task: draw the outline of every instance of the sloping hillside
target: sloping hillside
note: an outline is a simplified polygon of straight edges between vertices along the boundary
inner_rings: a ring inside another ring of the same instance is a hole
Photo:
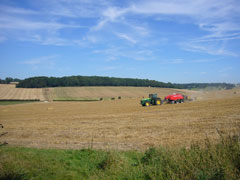
[[[45,100],[44,96],[43,95],[43,91],[42,89],[34,88],[18,88],[14,87],[17,85],[9,84],[0,84],[0,100]]]
[[[35,99],[53,101],[51,100],[62,98],[70,98],[74,99],[85,98],[104,98],[117,97],[121,96],[122,98],[129,97],[147,97],[149,93],[157,93],[159,97],[163,97],[171,93],[178,92],[190,95],[197,93],[194,91],[165,88],[140,87],[115,87],[111,86],[93,87],[67,87],[45,88],[15,88],[15,85],[4,84],[0,84],[0,100],[6,99],[9,100],[33,100]]]
[[[189,93],[190,91],[181,90],[177,89],[161,88],[141,87],[117,87],[107,86],[105,87],[67,87],[47,88],[49,89],[47,94],[48,94],[49,99],[54,98],[52,99],[61,98],[98,98],[119,97],[117,96],[126,97],[147,97],[149,93],[157,93],[159,97],[163,97],[170,93],[178,92],[183,93]]]

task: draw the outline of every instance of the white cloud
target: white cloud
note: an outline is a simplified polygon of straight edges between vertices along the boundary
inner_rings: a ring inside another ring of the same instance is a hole
[[[114,21],[121,16],[128,12],[128,9],[119,9],[115,7],[110,7],[104,11],[102,15],[108,20],[110,21]]]
[[[51,56],[46,56],[35,58],[21,62],[24,64],[36,65],[37,64],[53,64],[56,62],[52,60],[59,56],[55,55],[49,55]]]
[[[220,45],[216,44],[211,45],[207,44],[202,44],[190,42],[186,42],[181,44],[182,49],[187,50],[185,51],[199,52],[206,53],[211,55],[226,56],[230,56],[237,57],[240,55],[238,54],[230,51],[226,49],[225,45],[221,43]]]
[[[200,29],[206,32],[208,34],[196,38],[188,39],[186,38],[185,42],[188,47],[184,47],[185,51],[186,50],[197,52],[203,52],[208,54],[217,55],[238,56],[238,54],[232,52],[221,45],[217,44],[213,44],[217,41],[221,41],[223,42],[240,39],[240,24],[238,20],[240,17],[240,12],[238,8],[239,2],[235,0],[224,0],[220,1],[216,0],[211,0],[211,3],[207,0],[184,0],[179,3],[179,1],[175,0],[170,1],[164,0],[159,1],[155,0],[151,0],[147,1],[141,1],[137,3],[132,3],[131,6],[120,8],[110,7],[103,11],[101,18],[98,23],[93,29],[96,30],[100,30],[108,24],[115,23],[128,25],[129,29],[135,29],[136,34],[141,31],[141,35],[148,35],[149,31],[137,25],[132,25],[128,21],[126,16],[133,14],[138,15],[138,14],[147,16],[156,16],[163,20],[165,19],[170,20],[172,16],[172,21],[181,22],[185,17],[189,20],[182,23],[189,23],[197,25]],[[125,33],[124,32],[117,35],[119,37],[128,41],[136,44],[137,41]],[[200,43],[203,42],[207,42],[212,43],[207,45]]]
[[[100,0],[96,1],[92,0],[50,0],[52,1],[46,0],[41,0],[40,3],[36,3],[36,5],[41,11],[45,11],[48,15],[71,18],[90,18],[99,17],[99,16],[104,8],[108,7],[110,1],[104,0]]]
[[[130,42],[131,43],[135,44],[137,41],[128,35],[126,34],[120,33],[116,33],[117,36]]]
[[[207,31],[211,32],[207,35],[200,37],[192,39],[191,41],[195,43],[210,42],[225,42],[233,40],[239,40],[240,38],[240,24],[238,24],[230,22],[225,22],[216,24],[215,23],[211,24],[211,26],[206,25],[206,27],[204,24],[200,24],[200,28],[206,31]]]
[[[1,5],[0,6],[1,13],[8,14],[16,14],[20,15],[18,14],[25,15],[30,15],[39,14],[37,13],[39,12],[28,9],[21,8],[17,7],[14,7]]]
[[[153,0],[155,1],[144,1],[141,3],[137,4],[133,4],[131,7],[131,11],[140,14],[153,14],[151,15],[158,14],[180,14],[185,15],[194,14],[198,11],[194,4],[190,2],[194,2],[192,1],[190,1],[187,7],[189,7],[190,4],[191,6],[191,8],[186,8],[186,0],[185,2],[183,1],[180,3],[176,1],[159,1]]]
[[[239,3],[238,2],[233,0],[221,0],[223,1],[214,0],[208,1],[210,0],[183,0],[180,2],[177,0],[173,0],[169,1],[165,0],[157,1],[159,0],[152,0],[148,1],[142,1],[141,3],[133,4],[130,11],[140,14],[159,15],[181,15],[188,16],[192,17],[200,22],[201,21],[210,21],[214,22],[217,19],[221,17],[221,18],[226,19],[234,13],[239,13],[239,11],[235,5]]]
[[[138,61],[150,61],[154,60],[154,56],[153,51],[140,48],[136,47],[134,49],[130,49],[127,47],[111,47],[103,50],[94,50],[93,53],[100,54],[102,54],[108,57],[107,60],[111,60],[112,57],[113,59],[112,60],[121,59],[119,60],[128,59]],[[115,57],[116,57],[118,58],[115,59]]]
[[[57,55],[51,55],[47,56],[44,56],[40,57],[27,60],[20,62],[23,64],[30,65],[33,69],[44,68],[50,69],[54,68],[54,67],[56,63],[56,58],[60,56]]]
[[[215,62],[221,59],[194,59],[190,60],[184,59],[170,59],[168,60],[160,60],[160,62],[158,63],[163,64],[189,64],[204,63]]]
[[[110,7],[106,9],[105,9],[101,15],[102,17],[99,21],[96,26],[92,27],[92,30],[95,31],[101,30],[104,26],[105,25],[110,22],[116,22],[118,18],[122,16],[127,12],[128,12],[128,9],[119,9],[115,7]]]
[[[5,16],[0,16],[0,25],[1,35],[2,33],[6,40],[8,38],[5,36],[9,36],[9,39],[12,38],[22,41],[36,42],[41,44],[44,45],[54,45],[58,46],[75,45],[79,45],[79,42],[84,40],[79,37],[79,39],[72,39],[65,37],[64,39],[59,32],[60,31],[68,29],[79,29],[86,28],[85,26],[81,26],[76,24],[70,24],[51,21],[46,22],[42,21],[30,20],[23,17],[17,17],[7,16],[3,15]],[[13,35],[9,34],[14,31]]]
[[[97,25],[92,27],[91,30],[93,31],[97,31],[102,29],[105,24],[107,24],[108,20],[107,19],[103,19],[99,21]]]
[[[86,28],[83,26],[75,25],[59,23],[55,22],[44,22],[27,20],[23,18],[12,17],[8,16],[1,16],[0,19],[0,29],[21,30],[31,31],[34,30],[46,30],[44,31],[58,30],[66,28]]]
[[[134,32],[135,32],[141,35],[142,36],[146,36],[150,34],[149,29],[146,29],[148,28],[141,26],[143,25],[139,26],[141,25],[137,25],[129,24],[128,22],[128,26],[132,28]]]
[[[64,38],[55,37],[47,36],[45,37],[41,35],[35,34],[30,34],[23,37],[21,37],[17,40],[31,42],[35,42],[40,44],[42,45],[46,45],[63,46],[69,46],[76,45],[80,46],[84,45],[84,42],[81,40],[72,40]]]
[[[188,63],[204,63],[215,62],[221,59],[195,59],[193,60],[188,61]]]
[[[84,37],[83,40],[86,40],[92,43],[96,43],[98,40],[98,38],[96,36],[92,35],[88,35]]]
[[[237,56],[238,54],[227,49],[226,45],[215,44],[216,41],[225,42],[240,39],[240,22],[239,24],[240,12],[239,8],[240,3],[236,0],[193,0],[182,0],[180,4],[178,0],[150,0],[146,1],[142,0],[137,2],[132,1],[124,4],[113,1],[101,0],[97,1],[91,0],[83,0],[79,1],[75,0],[44,0],[32,3],[34,10],[11,6],[0,6],[0,24],[1,36],[8,38],[5,34],[9,34],[10,38],[15,38],[19,40],[33,41],[45,45],[82,45],[85,43],[96,43],[100,41],[95,34],[99,31],[103,31],[108,32],[108,36],[121,38],[133,44],[133,46],[139,43],[146,46],[153,40],[147,39],[156,36],[155,41],[159,41],[163,38],[167,38],[163,35],[159,37],[158,29],[151,26],[147,18],[151,17],[153,21],[157,19],[192,24],[197,25],[204,35],[194,38],[185,38],[185,44],[183,48],[188,51],[198,52],[202,52],[214,55],[222,55]],[[73,39],[69,37],[63,36],[62,31],[82,29],[87,33],[79,33],[77,38]],[[90,24],[84,25],[79,23],[84,18],[89,20]],[[181,21],[187,17],[187,21]],[[105,37],[99,39],[104,41]],[[139,56],[135,59],[141,59]],[[183,43],[179,43],[181,47]]]
[[[190,23],[198,25],[201,30],[205,31],[208,35],[191,39],[186,39],[185,42],[188,47],[185,46],[183,49],[196,52],[202,52],[214,55],[220,55],[239,56],[235,52],[231,52],[221,45],[214,43],[219,41],[223,42],[240,39],[240,25],[239,20],[240,16],[240,12],[239,8],[240,4],[237,0],[224,0],[220,1],[216,0],[211,0],[210,2],[207,0],[184,0],[180,3],[176,0],[168,1],[162,0],[160,1],[152,0],[150,1],[141,1],[143,3],[133,4],[130,11],[139,14],[143,14],[153,16],[158,16],[162,20],[166,19],[168,22],[172,16],[172,21],[182,22],[180,21],[188,16],[189,20],[183,23]],[[202,42],[208,42],[208,45],[200,43]]]
[[[59,46],[66,45],[78,45],[82,43],[79,41],[84,41],[82,37],[80,36],[77,38],[72,39],[68,37],[63,37],[61,32],[66,31],[73,29],[78,30],[84,28],[88,28],[87,26],[83,26],[78,23],[74,21],[62,21],[54,16],[50,15],[52,7],[46,7],[46,9],[39,8],[35,11],[18,7],[4,6],[0,6],[0,36],[2,36],[6,39],[16,39],[22,41],[30,41],[39,43],[43,45],[55,45]],[[71,11],[71,9],[68,10]]]

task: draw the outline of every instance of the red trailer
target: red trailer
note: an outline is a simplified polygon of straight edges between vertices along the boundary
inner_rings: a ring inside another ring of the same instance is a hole
[[[167,96],[166,96],[164,100],[168,103],[174,104],[175,103],[183,103],[187,98],[187,96],[177,93],[172,93],[174,94],[171,94]]]

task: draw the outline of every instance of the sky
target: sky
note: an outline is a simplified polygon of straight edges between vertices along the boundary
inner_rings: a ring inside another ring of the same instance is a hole
[[[76,75],[91,76],[103,76],[129,78],[151,79],[164,82],[181,83],[208,83],[217,82],[240,83],[240,0],[235,0],[0,0],[0,78],[12,77],[22,79],[37,76],[48,76],[59,77]]]

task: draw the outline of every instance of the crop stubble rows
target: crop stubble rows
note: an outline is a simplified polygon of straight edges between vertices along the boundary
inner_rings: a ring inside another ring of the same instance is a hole
[[[240,126],[240,99],[239,95],[232,96],[220,99],[214,98],[207,100],[197,101],[174,105],[166,104],[161,106],[141,107],[139,103],[139,98],[117,100],[113,101],[89,102],[38,103],[30,104],[15,105],[0,107],[0,120],[5,126],[5,130],[9,132],[5,138],[10,144],[31,147],[54,148],[74,148],[74,149],[91,147],[95,148],[112,149],[144,149],[150,146],[166,145],[171,146],[187,146],[193,142],[202,140],[208,137],[212,139],[219,138],[219,136],[216,129],[223,132],[233,132]]]
[[[85,98],[91,98],[120,97],[118,96],[125,97],[141,97],[146,96],[150,93],[158,93],[159,96],[162,97],[170,93],[177,92],[185,92],[185,90],[179,90],[163,88],[159,88],[137,87],[67,87],[45,88],[15,88],[15,85],[7,84],[0,84],[0,100],[35,100],[35,99],[51,101],[55,99],[66,99],[70,98],[74,99]]]
[[[36,99],[40,100],[44,100],[43,93],[42,94],[42,89],[32,88],[15,88],[15,85],[4,84],[0,84],[0,100],[13,100],[11,99],[18,100],[36,100]]]

